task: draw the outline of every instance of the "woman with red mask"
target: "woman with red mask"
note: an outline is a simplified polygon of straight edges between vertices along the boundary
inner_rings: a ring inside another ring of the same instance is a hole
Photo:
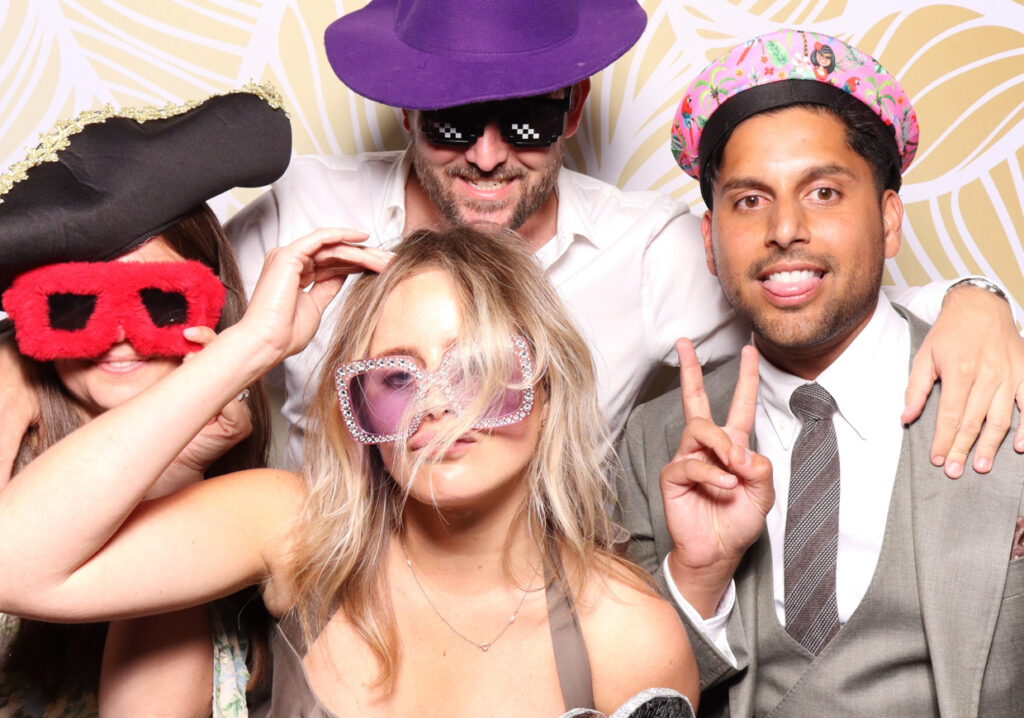
[[[290,128],[273,88],[253,86],[191,105],[87,112],[45,134],[40,145],[0,178],[0,293],[9,319],[0,323],[0,370],[20,372],[34,420],[12,461],[0,465],[0,491],[17,485],[17,474],[48,448],[85,423],[128,400],[169,373],[244,314],[245,297],[233,252],[207,200],[236,186],[261,186],[282,174],[290,155]],[[265,660],[265,611],[250,593],[160,616],[70,626],[0,615],[0,715],[48,716],[130,715],[209,716],[213,691],[215,715],[243,715],[229,707],[245,689],[247,631],[236,632],[237,624],[255,630],[248,657],[256,680]],[[208,476],[265,465],[270,416],[262,387],[256,383],[223,407],[180,453],[146,495],[147,500],[170,494]],[[182,335],[186,326],[202,327],[190,342]]]

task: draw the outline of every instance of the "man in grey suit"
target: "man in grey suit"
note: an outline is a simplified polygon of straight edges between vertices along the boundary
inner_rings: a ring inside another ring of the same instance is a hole
[[[935,391],[921,417],[908,426],[900,424],[901,383],[927,326],[879,293],[884,262],[898,251],[903,210],[897,191],[917,146],[917,121],[908,97],[876,61],[833,37],[787,30],[746,42],[712,65],[689,87],[673,132],[673,146],[682,167],[698,178],[709,209],[701,222],[708,264],[731,305],[754,326],[754,349],[703,379],[691,345],[679,342],[683,396],[668,394],[637,409],[628,422],[621,450],[625,471],[621,504],[634,558],[653,572],[681,609],[701,671],[701,715],[810,717],[879,715],[1020,716],[1024,710],[1024,472],[1022,461],[1004,441],[989,475],[966,471],[960,481],[947,481],[929,460],[929,438],[937,417]]]

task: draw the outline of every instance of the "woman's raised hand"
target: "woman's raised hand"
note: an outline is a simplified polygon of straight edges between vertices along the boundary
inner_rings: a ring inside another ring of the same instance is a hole
[[[203,478],[208,467],[252,433],[253,427],[251,413],[246,399],[248,392],[244,394],[231,399],[198,433],[170,464],[144,498],[153,499],[172,493]],[[189,329],[189,340],[204,346],[212,342],[217,335],[213,329],[203,326]],[[194,352],[183,357],[186,363],[199,352]]]
[[[379,272],[390,262],[391,253],[377,248],[358,246],[369,237],[364,233],[343,229],[319,229],[285,247],[272,249],[268,254],[245,316],[236,326],[252,333],[277,355],[278,361],[301,350],[313,337],[326,307],[337,294],[348,275],[368,270]]]

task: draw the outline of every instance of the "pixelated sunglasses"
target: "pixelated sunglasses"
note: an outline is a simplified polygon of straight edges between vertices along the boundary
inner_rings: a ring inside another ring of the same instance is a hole
[[[19,275],[2,297],[2,305],[14,324],[16,340],[21,353],[39,360],[98,357],[123,338],[129,341],[137,352],[145,356],[182,356],[201,347],[184,339],[184,327],[202,325],[214,328],[219,320],[225,297],[224,287],[209,267],[197,261],[179,262],[72,262],[44,266]]]
[[[563,98],[531,97],[473,104],[421,112],[421,127],[426,137],[432,144],[446,146],[470,146],[482,135],[486,126],[492,119],[497,122],[502,136],[511,146],[523,148],[537,148],[551,146],[565,131],[565,118],[570,105],[570,95]]]

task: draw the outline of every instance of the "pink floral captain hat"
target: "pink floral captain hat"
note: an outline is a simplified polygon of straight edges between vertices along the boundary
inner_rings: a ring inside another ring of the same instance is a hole
[[[684,91],[671,131],[671,148],[678,164],[690,176],[699,179],[702,162],[745,119],[769,109],[804,103],[832,106],[856,100],[868,106],[891,133],[901,174],[910,166],[918,146],[919,130],[916,114],[906,93],[896,80],[872,57],[836,38],[824,34],[792,29],[784,29],[758,37],[736,46],[708,66]],[[710,208],[710,189],[702,181],[701,192]]]

